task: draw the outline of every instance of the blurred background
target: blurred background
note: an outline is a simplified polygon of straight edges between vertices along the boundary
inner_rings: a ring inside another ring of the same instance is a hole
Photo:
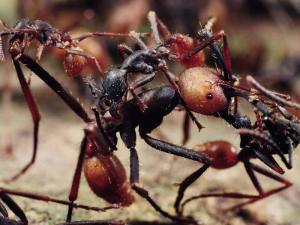
[[[147,18],[148,11],[153,9],[173,33],[178,32],[195,36],[199,28],[199,23],[203,24],[212,16],[218,18],[213,31],[225,30],[228,37],[234,72],[243,77],[249,73],[269,88],[291,95],[294,100],[300,102],[300,0],[206,0],[200,1],[163,0],[47,0],[0,0],[0,19],[11,27],[18,19],[26,17],[32,20],[39,19],[46,21],[56,28],[76,34],[92,31],[126,32],[133,30],[146,32],[150,30]],[[83,133],[84,124],[75,116],[70,111],[55,94],[34,75],[31,79],[31,86],[42,116],[39,148],[36,163],[28,172],[17,181],[10,184],[0,183],[3,186],[67,199]],[[238,212],[220,213],[219,209],[230,205],[236,201],[221,199],[206,199],[190,204],[186,212],[205,224],[268,224],[295,225],[300,223],[300,182],[298,178],[300,170],[300,161],[296,150],[294,169],[286,172],[285,177],[294,183],[292,187],[278,194],[244,208]],[[0,64],[0,91],[1,95],[0,128],[0,179],[6,178],[16,173],[31,157],[32,145],[32,122],[10,60]],[[141,182],[160,203],[166,209],[172,210],[172,204],[176,194],[177,184],[198,167],[197,163],[181,159],[174,160],[172,156],[153,151],[140,138],[137,145],[141,160]],[[230,169],[222,171],[210,170],[189,189],[187,196],[207,191],[216,190],[239,191],[251,194],[256,193],[241,165]],[[95,213],[82,210],[74,210],[74,220],[107,219],[124,220],[130,224],[144,224],[165,221],[143,200],[137,197],[135,203],[127,209],[110,211],[103,213]],[[47,48],[41,59],[41,64],[64,86],[83,103],[86,109],[90,109],[90,97],[78,78],[69,77],[65,74],[62,61],[64,53]],[[195,127],[192,128],[192,136],[186,147],[190,147],[208,140],[228,140],[238,147],[239,139],[234,130],[219,119],[196,115],[206,128],[199,133]],[[18,198],[15,198],[25,211],[32,224],[53,224],[64,221],[67,211],[66,207]],[[83,42],[81,47],[96,56],[104,69],[121,62],[121,58],[116,49],[116,44],[127,40],[103,38],[92,38]],[[152,135],[179,145],[182,137],[183,112],[174,112],[164,120],[161,127]],[[83,176],[78,202],[92,205],[103,206],[108,205],[92,193]],[[128,170],[129,153],[120,141],[117,154]],[[276,183],[262,178],[263,187],[269,188],[276,187]],[[91,66],[81,73],[84,76],[92,74],[96,76],[97,71]],[[174,64],[171,69],[176,75],[184,69]],[[153,85],[158,85],[163,82],[158,75]],[[244,112],[250,113],[246,105],[242,105]]]

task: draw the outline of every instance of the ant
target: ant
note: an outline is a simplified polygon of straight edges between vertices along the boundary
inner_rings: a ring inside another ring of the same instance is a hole
[[[99,212],[100,211],[102,212],[107,210],[117,208],[114,206],[102,208],[88,206],[79,204],[75,204],[71,202],[46,196],[28,192],[17,191],[9,189],[4,188],[0,187],[0,224],[15,225],[25,225],[29,224],[27,217],[24,212],[20,207],[10,196],[11,195],[27,198],[40,201],[50,202],[58,204],[67,205],[71,205],[75,208],[79,208],[87,210],[91,210]],[[97,224],[106,225],[125,225],[121,222],[107,221],[97,221]],[[4,204],[20,219],[18,221],[14,220],[8,218],[8,212]],[[74,223],[69,223],[74,225],[81,224],[81,222],[72,222]]]
[[[205,154],[199,153],[192,150],[169,143],[150,137],[148,134],[162,123],[164,117],[170,113],[181,101],[179,94],[171,85],[166,85],[141,92],[138,96],[147,106],[146,111],[140,111],[139,104],[135,98],[123,103],[121,120],[114,117],[108,113],[101,115],[98,111],[96,106],[92,107],[95,117],[87,126],[84,130],[84,136],[69,196],[69,201],[74,202],[77,198],[82,168],[84,170],[85,176],[90,187],[96,195],[111,203],[123,206],[127,206],[132,204],[134,200],[132,194],[132,190],[142,197],[146,199],[155,210],[165,217],[175,221],[186,222],[186,218],[180,218],[172,215],[162,209],[150,196],[147,191],[139,185],[139,160],[136,148],[136,135],[135,128],[138,127],[141,138],[149,145],[155,149],[164,152],[207,164],[210,164],[210,158]],[[116,149],[117,139],[116,134],[119,133],[122,140],[126,146],[130,151],[130,182],[128,183],[123,165],[113,153]],[[70,205],[67,218],[67,221],[71,221],[72,211],[73,207]],[[93,83],[88,83],[96,99],[98,97],[95,93]]]
[[[154,36],[157,43],[161,43],[159,32],[161,33],[164,39],[162,45],[169,49],[171,53],[171,58],[173,61],[177,61],[186,68],[181,74],[189,73],[191,71],[202,71],[208,75],[210,73],[204,71],[209,71],[213,73],[219,74],[220,78],[231,83],[233,82],[233,77],[231,69],[230,54],[226,35],[224,31],[219,31],[216,35],[211,32],[212,27],[215,21],[215,18],[209,19],[205,26],[198,31],[198,37],[195,38],[179,33],[172,34],[164,23],[158,18],[154,12],[149,12],[148,17],[151,23]],[[225,95],[220,102],[212,100],[211,104],[204,106],[201,110],[195,109],[195,105],[199,105],[204,99],[194,99],[194,102],[189,99],[184,99],[186,96],[182,96],[185,103],[186,100],[186,107],[192,111],[195,112],[207,115],[211,110],[217,111],[223,107],[226,104]],[[223,74],[216,70],[209,68],[205,63],[205,56],[203,51],[207,46],[212,50],[213,56],[222,69]],[[189,138],[189,119],[186,113],[183,125],[183,135],[182,145],[185,145]],[[185,95],[185,92],[189,93],[189,88],[180,87],[181,83],[183,83],[187,86],[189,86],[190,82],[188,82],[189,78],[182,81],[177,77],[174,79],[176,83],[175,85],[182,95]],[[223,41],[223,55],[217,44],[214,43],[222,39]],[[197,77],[196,72],[192,81],[199,82],[196,78]],[[203,75],[203,80],[206,78]]]
[[[119,67],[113,67],[105,72],[100,89],[95,91],[99,94],[99,100],[97,104],[101,109],[103,115],[108,110],[111,115],[118,119],[119,116],[118,111],[127,99],[127,92],[130,91],[132,95],[137,101],[141,110],[145,111],[147,107],[139,98],[135,91],[138,88],[152,81],[158,71],[162,71],[170,83],[177,92],[179,92],[175,77],[168,69],[166,62],[167,59],[175,60],[179,58],[169,50],[168,44],[162,43],[159,37],[156,17],[154,12],[150,11],[148,15],[149,20],[156,44],[156,48],[150,48],[146,46],[137,33],[133,32],[130,33],[137,43],[141,50],[134,51],[129,47],[123,44],[118,46],[118,48],[121,52],[123,54],[129,55]],[[183,106],[186,110],[187,114],[196,124],[199,129],[203,128],[201,124],[196,119],[184,102],[182,101]],[[139,77],[130,84],[128,82],[128,75],[139,73]],[[197,62],[203,65],[203,60],[202,60]],[[160,22],[160,27],[165,26]],[[183,63],[188,60],[181,60]],[[191,61],[195,61],[194,57]]]
[[[28,83],[27,83],[19,62],[23,64],[38,76],[54,91],[74,110],[76,108],[78,112],[86,123],[90,120],[87,115],[82,115],[85,113],[81,106],[54,78],[37,63],[41,56],[44,47],[53,47],[64,50],[66,52],[66,56],[74,55],[81,56],[94,61],[101,73],[102,71],[96,59],[92,56],[78,48],[78,43],[87,38],[94,36],[101,36],[128,37],[128,34],[104,32],[93,32],[84,34],[74,38],[69,33],[60,31],[52,27],[51,25],[44,21],[39,20],[31,21],[27,19],[20,19],[13,28],[10,28],[4,24],[5,31],[0,32],[0,60],[4,60],[6,49],[3,48],[2,38],[8,35],[8,52],[11,56],[19,81],[24,96],[32,117],[34,126],[33,131],[33,154],[30,162],[23,167],[20,172],[19,172],[10,179],[8,181],[14,180],[27,171],[35,161],[38,143],[38,138],[39,122],[41,118],[38,107],[32,94]],[[37,60],[35,61],[24,52],[25,50],[33,41],[37,41],[40,46],[37,52]],[[75,72],[79,72],[82,68],[77,62],[77,60],[75,59],[64,63],[67,67],[67,74],[71,67],[73,71],[77,68]],[[70,57],[66,57],[67,60]]]
[[[237,97],[241,97],[245,99],[250,103],[267,118],[273,122],[282,123],[277,125],[286,128],[285,132],[277,135],[281,135],[286,142],[278,145],[275,149],[287,168],[291,169],[291,160],[287,161],[283,154],[288,152],[282,152],[281,147],[288,148],[289,156],[296,145],[298,145],[300,139],[299,134],[299,121],[290,115],[284,107],[288,107],[300,109],[300,105],[291,101],[290,97],[267,89],[257,82],[253,77],[249,76],[246,79],[251,88],[247,88],[239,87],[237,77],[232,73],[231,62],[227,38],[224,32],[222,31],[214,35],[209,31],[210,26],[209,23],[198,32],[203,41],[199,46],[194,46],[191,38],[176,34],[166,38],[168,44],[173,43],[175,48],[178,53],[178,58],[185,63],[187,68],[179,75],[178,82],[178,86],[181,96],[189,109],[194,112],[206,115],[220,117],[237,129],[242,128],[251,129],[251,122],[249,117],[244,115],[240,115],[237,109]],[[201,50],[207,46],[211,47],[216,58],[222,69],[222,73],[216,69],[194,64],[200,56],[197,56]],[[222,54],[214,43],[221,38],[223,38],[224,48]],[[187,120],[185,120],[184,129],[184,144],[188,139],[188,131]],[[272,164],[268,160],[262,153],[258,155],[261,160],[272,168]],[[275,140],[265,137],[269,141],[269,145],[274,147]],[[269,137],[275,136],[275,128],[270,133]],[[161,22],[159,22],[161,29],[166,33],[164,26]],[[276,114],[284,115],[285,120],[280,119]],[[294,118],[294,121],[285,121],[290,118]],[[196,57],[196,59],[189,61],[190,57]],[[272,112],[268,109],[272,107]],[[253,134],[252,130],[249,135]],[[289,138],[286,136],[294,136]],[[160,19],[156,18],[157,22]]]
[[[250,162],[251,159],[256,157],[251,149],[260,148],[258,142],[249,142],[247,146],[238,151],[233,145],[226,141],[217,140],[219,141],[212,141],[193,147],[194,150],[208,154],[213,160],[210,165],[205,165],[198,169],[183,180],[180,184],[177,197],[175,202],[174,207],[178,216],[182,216],[185,205],[190,202],[199,198],[218,197],[240,199],[249,199],[228,209],[230,210],[236,209],[255,202],[270,196],[286,189],[290,187],[293,183],[256,164]],[[253,185],[257,191],[259,195],[252,195],[235,192],[213,193],[206,193],[191,197],[187,199],[181,204],[186,189],[200,177],[201,177],[208,168],[211,167],[215,169],[226,169],[234,166],[238,164],[238,162],[242,162],[249,177]],[[266,191],[262,188],[260,183],[255,174],[255,172],[266,177],[283,184],[283,186]]]
[[[45,47],[52,47],[60,49],[66,52],[64,63],[65,69],[68,75],[79,74],[85,63],[81,63],[75,56],[79,56],[93,62],[101,75],[103,72],[101,66],[95,57],[84,51],[78,46],[79,43],[87,38],[94,36],[126,37],[130,35],[123,33],[99,32],[94,32],[83,34],[77,37],[72,37],[70,33],[58,30],[45,21],[39,20],[30,21],[29,19],[25,18],[17,21],[12,29],[3,23],[4,31],[0,32],[0,39],[2,43],[2,36],[8,36],[8,43],[9,41],[8,52],[17,60],[22,55],[27,47],[31,45],[33,41],[38,41],[38,47],[36,55],[36,61],[39,61]],[[2,62],[5,58],[6,49],[2,49],[4,47],[1,43],[0,54],[0,59]]]

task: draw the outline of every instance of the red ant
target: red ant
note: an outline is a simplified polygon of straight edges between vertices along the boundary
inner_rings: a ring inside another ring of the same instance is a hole
[[[237,97],[241,97],[245,99],[261,112],[264,116],[273,122],[276,121],[278,126],[285,127],[285,131],[280,134],[285,143],[279,143],[280,147],[276,146],[276,151],[284,162],[287,168],[291,168],[291,159],[289,163],[282,154],[289,152],[290,155],[295,146],[300,142],[298,121],[285,121],[291,117],[283,106],[300,109],[300,105],[291,101],[288,96],[268,90],[261,85],[250,76],[247,77],[247,81],[251,88],[238,87],[235,83],[237,77],[232,74],[231,62],[227,40],[225,33],[222,31],[214,35],[210,31],[213,22],[211,19],[206,26],[199,31],[200,41],[181,34],[175,34],[171,35],[165,25],[152,13],[152,21],[157,21],[156,28],[152,28],[157,39],[159,40],[158,28],[165,37],[165,44],[174,48],[176,58],[188,69],[184,70],[179,76],[178,83],[178,88],[183,99],[187,106],[191,111],[206,115],[211,115],[222,118],[236,128],[242,128],[251,129],[251,120],[246,116],[241,116],[237,111]],[[201,50],[209,45],[216,56],[216,60],[220,64],[223,74],[217,70],[203,65],[203,57]],[[214,42],[222,38],[224,46],[223,55]],[[184,144],[188,139],[188,120],[185,120],[184,129]],[[258,157],[272,168],[272,165],[262,153]],[[273,147],[276,139],[264,138],[269,140],[269,145]],[[284,116],[284,121],[274,114],[278,113]],[[281,147],[286,150],[288,145],[291,146],[287,152],[281,152]],[[275,135],[273,130],[269,136]],[[264,97],[270,100],[268,102]],[[252,130],[249,135],[253,134]],[[272,110],[268,110],[271,106]]]
[[[85,122],[89,121],[88,115],[84,115],[82,107],[52,76],[39,66],[37,62],[32,59],[24,53],[26,47],[30,45],[33,41],[37,41],[41,45],[37,52],[37,59],[39,60],[44,47],[53,47],[64,50],[66,52],[66,56],[70,56],[74,55],[81,56],[94,61],[101,73],[102,71],[96,59],[92,56],[78,48],[78,43],[83,40],[92,36],[101,36],[128,37],[128,34],[115,34],[108,32],[95,32],[84,34],[74,38],[68,33],[59,31],[46,22],[39,20],[31,21],[27,19],[20,19],[12,29],[5,25],[4,26],[6,31],[0,32],[0,60],[5,60],[5,50],[2,41],[3,36],[8,36],[8,53],[11,55],[26,102],[30,110],[34,124],[33,133],[33,154],[30,162],[24,166],[22,170],[11,178],[10,180],[15,180],[27,170],[28,170],[35,160],[38,142],[38,138],[39,122],[41,118],[37,105],[30,89],[29,85],[26,81],[19,62],[23,63],[27,67],[38,76],[54,91],[62,98],[65,103],[78,113]],[[75,59],[70,61],[69,60],[65,61],[66,68],[67,72],[73,71],[80,72],[83,66]]]
[[[233,145],[228,142],[224,141],[212,141],[199,145],[195,146],[193,149],[197,151],[205,153],[211,157],[214,161],[209,165],[205,165],[197,170],[191,174],[181,182],[178,190],[178,194],[174,206],[176,211],[179,216],[182,216],[184,208],[186,204],[192,201],[200,198],[215,197],[219,197],[239,199],[248,199],[248,201],[241,203],[229,209],[236,209],[263,199],[290,187],[292,183],[280,176],[279,176],[264,168],[251,162],[250,163],[250,159],[255,158],[255,155],[251,149],[260,146],[255,142],[249,143],[249,146],[245,146],[239,153]],[[191,197],[187,199],[182,203],[181,202],[184,196],[186,189],[200,177],[210,167],[217,169],[226,169],[235,166],[238,162],[242,162],[249,177],[251,181],[258,193],[258,195],[252,195],[235,192],[213,193],[206,193]],[[255,174],[255,172],[283,184],[283,186],[268,191],[264,191]]]
[[[67,205],[67,206],[71,205],[75,208],[78,208],[87,210],[91,210],[99,212],[100,211],[102,212],[107,210],[117,208],[113,206],[102,208],[86,206],[86,205],[77,204],[67,201],[50,197],[43,195],[39,195],[34,193],[17,191],[4,188],[0,188],[0,224],[15,225],[25,225],[30,224],[24,212],[20,207],[10,196],[11,195],[19,196],[20,197],[27,198],[40,201],[50,202],[58,204]],[[110,225],[125,225],[121,222],[107,221],[99,221],[93,224]],[[20,219],[18,221],[14,220],[8,218],[8,212],[4,204]],[[73,225],[81,224],[83,223],[79,222],[72,222]]]

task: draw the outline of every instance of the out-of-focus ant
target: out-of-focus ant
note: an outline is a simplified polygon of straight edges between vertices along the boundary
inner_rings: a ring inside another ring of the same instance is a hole
[[[122,109],[121,120],[113,117],[108,113],[102,116],[98,111],[96,106],[92,108],[95,115],[95,120],[91,121],[85,129],[84,137],[81,145],[81,149],[75,172],[69,197],[70,202],[74,202],[77,197],[79,187],[82,167],[84,167],[84,172],[89,185],[96,195],[111,203],[126,206],[132,204],[133,200],[132,191],[133,190],[148,201],[152,206],[156,210],[165,217],[175,221],[186,221],[186,219],[174,216],[165,211],[149,196],[148,192],[139,185],[139,161],[136,149],[136,135],[135,128],[139,127],[139,132],[141,137],[147,144],[160,151],[175,155],[203,163],[209,164],[211,159],[204,154],[150,137],[148,134],[162,123],[164,117],[170,113],[181,101],[179,94],[170,86],[161,86],[143,92],[137,95],[140,99],[147,107],[145,111],[140,110],[139,104],[135,98],[124,103]],[[130,151],[130,183],[127,181],[124,168],[113,152],[116,148],[117,139],[116,134],[119,133],[122,140],[126,146]],[[71,220],[73,206],[69,206],[67,221]],[[89,83],[93,93],[94,87],[92,83]]]
[[[107,211],[105,210],[116,208],[115,206],[103,208],[96,207],[92,207],[84,205],[72,203],[72,202],[54,198],[48,196],[27,192],[17,191],[9,189],[4,188],[0,188],[0,224],[7,225],[25,225],[30,224],[24,212],[20,207],[10,196],[13,195],[20,197],[41,201],[48,202],[65,205],[67,206],[71,205],[75,208],[78,208],[87,210],[91,210],[99,212]],[[121,222],[108,221],[102,220],[104,221],[97,221],[97,224],[106,225],[121,225],[125,224]],[[8,216],[9,215],[5,205],[20,219],[18,220],[9,219]],[[72,222],[71,224],[77,225],[78,224],[83,224],[79,222]]]
[[[0,60],[4,60],[6,55],[5,52],[8,52],[12,58],[25,99],[31,113],[34,125],[33,138],[33,154],[30,162],[18,173],[9,180],[13,180],[17,178],[22,174],[34,163],[38,144],[38,136],[39,122],[41,118],[37,105],[26,80],[19,63],[20,62],[26,66],[39,77],[54,91],[73,109],[77,108],[76,112],[79,113],[86,123],[89,121],[88,116],[84,114],[82,107],[57,81],[31,58],[25,53],[26,48],[34,41],[38,42],[40,46],[37,52],[37,59],[39,59],[42,53],[43,47],[53,47],[61,49],[66,52],[66,59],[65,63],[67,72],[73,71],[79,72],[83,66],[79,61],[72,56],[80,56],[94,61],[100,72],[102,71],[97,61],[94,57],[83,51],[78,48],[78,43],[85,39],[93,36],[128,37],[128,34],[116,34],[104,32],[93,32],[84,34],[74,38],[68,33],[59,31],[46,22],[39,20],[31,21],[27,19],[20,19],[12,29],[5,25],[4,26],[5,31],[0,32]],[[8,43],[7,50],[2,41],[4,36],[8,36]],[[75,59],[70,61],[68,55]]]
[[[39,46],[36,55],[36,60],[39,61],[45,47],[53,47],[58,49],[62,49],[66,53],[64,63],[67,74],[72,75],[80,73],[85,64],[84,60],[80,59],[76,56],[82,57],[94,63],[101,75],[102,73],[102,69],[99,63],[95,57],[84,51],[79,47],[79,43],[85,39],[94,36],[124,37],[128,37],[128,34],[104,32],[94,32],[83,34],[77,37],[72,37],[70,33],[61,31],[53,27],[47,22],[40,20],[31,21],[28,19],[20,19],[13,28],[11,28],[4,24],[4,31],[0,32],[0,38],[1,42],[0,51],[0,59],[1,61],[5,59],[5,52],[9,52],[14,58],[16,60],[23,54],[27,47],[31,45],[35,41],[37,41]],[[2,40],[4,36],[8,36],[8,49],[6,49]]]
[[[191,174],[181,182],[178,190],[178,194],[174,206],[178,216],[182,216],[185,204],[197,199],[211,197],[218,197],[240,199],[248,199],[244,202],[236,205],[230,208],[232,210],[255,202],[270,196],[284,190],[293,184],[287,180],[260,166],[250,162],[251,159],[256,157],[252,150],[260,145],[256,142],[248,142],[250,143],[238,152],[236,148],[233,145],[226,141],[212,141],[196,146],[193,149],[207,154],[214,160],[210,165],[205,165]],[[235,166],[238,162],[242,162],[249,177],[253,185],[257,191],[259,195],[251,195],[237,192],[209,193],[205,193],[188,198],[181,204],[186,189],[200,177],[210,167],[217,169],[226,169]],[[283,184],[283,186],[266,191],[262,187],[255,173],[255,172],[266,177]]]

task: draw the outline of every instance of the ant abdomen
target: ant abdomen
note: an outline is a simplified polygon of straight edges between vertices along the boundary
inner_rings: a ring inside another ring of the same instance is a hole
[[[221,111],[227,108],[228,104],[228,100],[220,83],[222,81],[221,76],[216,70],[206,67],[196,67],[185,70],[180,76],[178,84],[179,84],[180,93],[188,107],[192,111],[206,115],[212,115]]]
[[[238,152],[236,148],[233,145],[226,141],[222,141],[220,140],[218,141],[211,141],[200,145],[196,145],[193,149],[196,151],[200,151],[206,154],[211,158],[212,158],[212,163],[209,165],[213,168],[218,169],[225,169],[233,166],[237,164],[238,162]]]
[[[125,170],[119,159],[113,154],[95,154],[95,155],[85,159],[84,169],[84,173],[88,183],[90,187],[96,195],[102,198],[108,202],[113,204],[117,204],[123,206],[127,206],[132,204],[134,200],[134,197],[129,183],[128,183]]]

